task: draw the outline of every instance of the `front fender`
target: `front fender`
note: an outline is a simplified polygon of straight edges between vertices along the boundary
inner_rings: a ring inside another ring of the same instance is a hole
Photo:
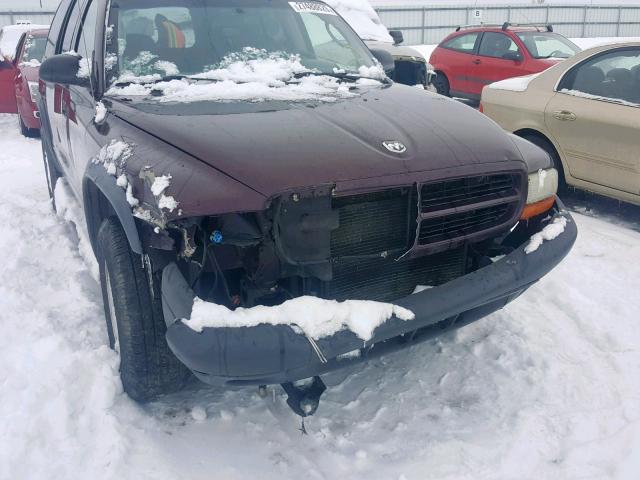
[[[133,252],[141,255],[143,251],[138,230],[133,216],[131,207],[126,199],[125,190],[117,185],[115,177],[108,174],[103,165],[89,162],[85,174],[83,185],[84,211],[89,232],[97,232],[99,227],[96,223],[102,220],[102,215],[96,215],[97,207],[93,186],[100,191],[121,223]],[[90,236],[92,247],[96,251],[95,239],[97,235],[91,234]]]

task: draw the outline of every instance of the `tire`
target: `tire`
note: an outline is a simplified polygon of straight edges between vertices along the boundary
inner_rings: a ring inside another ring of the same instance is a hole
[[[18,113],[19,125],[21,133],[24,137],[31,138],[36,138],[40,136],[40,132],[39,129],[32,129],[27,127],[24,122],[20,113],[19,115]]]
[[[153,274],[153,293],[150,287],[147,271],[142,262],[142,257],[132,252],[124,231],[116,217],[108,217],[100,226],[97,241],[101,285],[110,347],[118,352],[120,357],[120,374],[124,390],[131,398],[139,402],[152,400],[163,394],[174,392],[181,389],[189,376],[189,372],[185,366],[179,362],[170,350],[165,339],[166,328],[162,312],[160,296],[160,279]]]
[[[50,157],[47,151],[44,140],[41,143],[42,147],[42,151],[45,175],[47,184],[48,193],[52,203],[53,210],[57,212],[55,201],[54,190],[58,179],[62,177],[58,169]]]
[[[562,163],[557,151],[551,142],[542,136],[530,134],[526,134],[521,137],[541,148],[551,157],[552,165],[558,172],[558,190],[563,192],[566,188],[566,185]]]
[[[437,72],[436,76],[433,83],[438,93],[445,96],[450,97],[450,86],[447,78],[445,74],[441,72]]]

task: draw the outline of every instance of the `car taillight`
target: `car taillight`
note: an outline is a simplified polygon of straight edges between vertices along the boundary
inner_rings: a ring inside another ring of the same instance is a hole
[[[483,113],[484,110],[483,105],[481,102],[479,105],[479,109],[478,109],[480,113]]]

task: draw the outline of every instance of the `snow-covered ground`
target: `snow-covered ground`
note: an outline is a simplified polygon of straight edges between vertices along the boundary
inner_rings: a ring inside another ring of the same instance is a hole
[[[53,213],[46,193],[39,141],[20,138],[15,116],[0,116],[0,320],[0,480],[111,479],[240,479],[244,478],[373,479],[639,479],[640,467],[640,233],[627,224],[576,214],[580,237],[569,257],[554,271],[506,309],[461,330],[364,366],[327,376],[328,389],[315,416],[305,423],[309,435],[301,436],[299,419],[291,413],[278,386],[263,400],[253,388],[222,390],[193,383],[183,392],[146,406],[138,406],[122,393],[116,355],[109,350],[96,271],[73,224]],[[59,202],[69,219],[78,214],[62,189]]]

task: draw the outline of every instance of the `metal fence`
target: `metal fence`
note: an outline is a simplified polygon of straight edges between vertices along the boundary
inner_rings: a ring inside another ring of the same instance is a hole
[[[640,5],[631,6],[599,5],[523,5],[509,6],[468,6],[380,7],[376,9],[387,28],[404,31],[405,44],[436,44],[458,26],[479,23],[502,23],[506,21],[517,23],[550,23],[554,25],[554,30],[569,37],[597,37],[640,36]],[[20,20],[28,20],[35,24],[49,24],[55,12],[47,11],[3,11],[0,5],[0,27],[15,23]],[[481,19],[475,19],[476,10],[480,11]]]
[[[511,6],[501,5],[499,6],[460,6],[452,7],[442,6],[380,7],[376,9],[384,25],[391,29],[402,30],[406,45],[417,44],[436,44],[460,25],[478,24],[482,23],[501,24],[508,21],[515,23],[537,23],[552,24],[556,31],[568,37],[619,37],[640,36],[640,5],[631,6],[627,5],[519,5]]]
[[[29,21],[34,24],[50,24],[55,12],[51,11],[4,11],[0,5],[0,27],[7,25],[15,24],[20,21]]]

